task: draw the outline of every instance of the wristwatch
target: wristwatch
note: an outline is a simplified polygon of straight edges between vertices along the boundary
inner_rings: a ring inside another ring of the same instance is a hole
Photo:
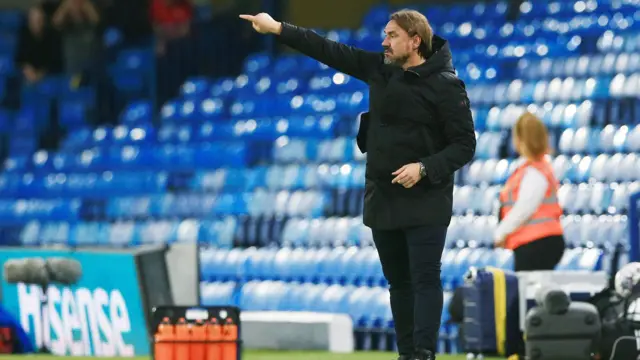
[[[420,167],[420,171],[419,171],[421,178],[424,178],[426,175],[426,168],[422,162],[418,162],[418,163]]]

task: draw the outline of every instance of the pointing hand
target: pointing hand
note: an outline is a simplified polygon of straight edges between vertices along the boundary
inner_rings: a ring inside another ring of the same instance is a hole
[[[258,33],[265,34],[269,33],[274,34],[280,34],[281,30],[281,23],[274,20],[269,14],[265,13],[260,13],[256,15],[248,15],[244,14],[239,16],[240,18],[251,22],[253,27]]]

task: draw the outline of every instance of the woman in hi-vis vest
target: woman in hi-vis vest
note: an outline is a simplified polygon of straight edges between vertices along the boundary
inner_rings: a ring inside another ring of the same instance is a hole
[[[565,245],[562,226],[560,220],[562,209],[558,202],[557,191],[559,185],[554,175],[552,166],[546,156],[550,151],[547,129],[542,121],[528,111],[518,119],[513,129],[513,143],[516,150],[521,157],[519,166],[512,172],[499,196],[500,209],[499,214],[500,221],[495,234],[495,246],[513,250],[515,261],[515,271],[553,270],[563,256]]]

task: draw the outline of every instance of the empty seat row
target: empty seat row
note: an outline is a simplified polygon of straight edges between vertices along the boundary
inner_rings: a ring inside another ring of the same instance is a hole
[[[546,120],[550,125],[567,127],[588,125],[593,115],[592,102],[611,98],[632,97],[640,91],[640,73],[635,73],[628,76],[621,74],[611,78],[601,78],[579,79],[570,78],[524,82],[520,80],[504,83],[486,85],[478,84],[469,88],[468,94],[472,105],[476,107],[496,104],[504,106],[510,103],[519,103],[524,104],[552,102],[557,104],[555,108],[544,107]],[[368,109],[368,94],[358,91],[353,93],[343,93],[332,95],[308,93],[291,97],[244,97],[228,105],[228,113],[221,109],[215,118],[200,115],[197,109],[204,106],[207,100],[200,102],[196,100],[176,101],[165,105],[162,118],[166,124],[198,124],[210,122],[219,123],[222,119],[233,118],[238,119],[280,117],[301,117],[318,115],[345,114],[355,114]],[[268,122],[261,121],[263,128],[252,122],[244,126],[230,126],[218,125],[215,130],[209,129],[212,125],[202,126],[194,138],[215,139],[224,135],[257,137],[282,132],[275,121],[270,128]],[[503,127],[511,124],[519,114],[511,120],[503,118],[496,123]],[[224,100],[217,99],[221,108]],[[567,108],[566,114],[558,113]],[[570,104],[559,107],[563,103]]]
[[[112,128],[102,126],[95,129],[82,128],[75,130],[68,135],[63,142],[62,148],[69,151],[78,150],[94,147],[118,147],[137,144],[147,146],[156,146],[156,142],[165,143],[194,143],[214,141],[221,141],[225,142],[231,139],[240,139],[244,141],[272,141],[284,136],[296,138],[325,139],[335,137],[340,118],[335,115],[292,117],[288,119],[282,118],[271,118],[240,120],[219,122],[215,123],[207,122],[200,124],[166,124],[156,130],[148,124],[134,126],[120,125]]]
[[[231,143],[199,144],[177,144],[157,146],[130,145],[107,148],[94,147],[75,154],[70,152],[50,153],[41,150],[31,157],[21,156],[10,157],[5,162],[5,170],[14,171],[44,171],[53,172],[139,169],[153,169],[172,170],[244,166],[257,159],[271,159],[277,164],[306,163],[313,162],[342,163],[350,161],[363,161],[366,157],[355,144],[355,139],[348,137],[340,137],[326,140],[281,136],[272,145],[252,147],[248,144]],[[640,153],[640,126],[631,127],[624,125],[617,127],[609,125],[602,129],[583,127],[565,130],[559,135],[558,146],[560,154],[591,154],[606,153],[597,158],[604,163],[621,165],[628,170],[620,171],[622,179],[635,174],[633,163],[636,155],[626,156],[612,153]],[[515,156],[509,134],[495,132],[477,133],[476,159],[498,159],[506,150]],[[354,173],[354,167],[340,167],[332,166],[322,171],[342,176],[337,182],[343,181]],[[592,161],[592,157],[585,157],[583,166],[587,166]],[[494,117],[492,109],[489,116]]]
[[[525,112],[535,113],[552,131],[570,128],[589,127],[601,128],[609,124],[617,126],[626,125],[631,129],[637,125],[637,116],[640,106],[640,102],[623,100],[599,101],[587,100],[579,103],[553,103],[549,102],[541,103],[511,103],[504,105],[489,107],[484,107],[482,103],[476,107],[472,107],[476,129],[476,131],[500,131],[511,130],[517,119]]]
[[[624,183],[607,183],[599,182],[595,183],[565,184],[561,185],[558,191],[559,202],[566,214],[601,214],[627,212],[629,205],[629,199],[631,195],[640,191],[640,181]],[[471,214],[488,215],[497,212],[497,202],[501,186],[488,186],[484,185],[478,186],[465,185],[454,188],[453,213],[458,215]]]
[[[62,220],[67,221],[77,221],[80,217],[81,200],[77,199],[59,200],[60,199],[50,200],[44,200],[22,199],[20,200],[0,200],[0,224],[4,225],[23,224],[31,220],[54,221]]]
[[[589,213],[601,214],[610,213],[625,213],[630,206],[629,199],[631,195],[640,191],[640,180],[632,183],[616,184],[599,183],[574,185],[566,184],[561,186],[558,191],[558,196],[560,204],[566,212],[570,214]]]
[[[418,10],[426,16],[436,26],[450,22],[457,23],[465,21],[504,21],[508,10],[508,3],[504,1],[489,2],[459,3],[444,6],[436,4],[426,5],[418,3],[411,7]],[[364,26],[375,28],[382,28],[388,21],[388,14],[397,8],[388,4],[372,6],[369,11],[364,16],[362,22]]]
[[[347,314],[351,316],[357,326],[385,328],[392,326],[392,317],[390,311],[388,289],[381,287],[363,287],[317,284],[298,284],[267,280],[265,281],[252,281],[241,284],[233,282],[204,282],[200,284],[202,301],[204,305],[210,306],[234,304],[248,311],[306,311]]]
[[[136,133],[144,134],[153,130],[120,126],[113,129],[99,128],[93,131],[85,129],[74,132],[67,138],[63,147],[67,152],[93,147],[112,147],[112,149],[93,149],[77,159],[66,153],[54,155],[41,151],[34,155],[35,166],[45,166],[54,159],[50,166],[58,169],[75,165],[74,160],[86,166],[83,162],[93,162],[95,157],[109,156],[104,161],[127,163],[145,156],[146,147],[152,147],[157,156],[147,161],[171,162],[165,158],[178,153],[185,156],[194,155],[192,161],[206,162],[193,154],[195,145],[166,145],[158,147],[156,140],[163,142],[186,143],[205,141],[200,135],[218,133],[216,139],[223,141],[236,137],[252,140],[276,140],[269,154],[278,162],[329,161],[359,160],[365,157],[355,145],[353,138],[340,137],[335,139],[328,139],[334,132],[338,121],[335,116],[325,116],[317,118],[313,117],[286,120],[243,120],[230,124],[218,124],[204,123],[198,131],[188,125],[175,126],[171,125],[161,128],[157,137],[147,138]],[[640,152],[640,126],[623,126],[608,125],[603,128],[581,126],[564,130],[559,140],[559,150],[563,153]],[[485,123],[489,130],[509,129],[517,118],[527,110],[533,110],[552,126],[566,116],[577,116],[581,118],[580,124],[588,124],[591,117],[591,104],[583,103],[580,107],[557,105],[552,112],[539,108],[510,105],[502,109],[497,107],[476,111],[476,118],[479,123]],[[477,152],[479,158],[498,157],[501,146],[511,146],[506,143],[509,137],[495,132],[481,132],[478,139]],[[211,147],[205,144],[204,148],[212,152],[222,148],[229,152],[243,150],[234,144]],[[122,145],[140,143],[136,147]],[[143,144],[145,138],[151,144]],[[193,132],[199,131],[200,136]]]
[[[564,58],[523,59],[518,62],[517,78],[530,80],[559,78],[556,81],[565,78],[565,82],[574,77],[579,78],[597,77],[604,75],[612,75],[620,73],[625,74],[629,74],[640,71],[640,53],[636,52],[635,53],[607,54],[595,54]],[[546,96],[571,96],[571,94],[560,94],[557,92]],[[607,42],[606,38],[601,41]],[[553,88],[557,89],[558,85]],[[565,87],[569,87],[568,83]]]
[[[252,168],[242,169],[225,168],[209,172],[197,172],[188,185],[189,189],[196,191],[221,191],[225,189],[237,189],[252,190],[261,187],[272,190],[309,189],[356,188],[364,188],[365,163],[344,163],[340,164],[314,163],[300,164],[260,166]]]
[[[106,210],[108,217],[125,218],[139,217],[145,215],[151,217],[199,217],[206,218],[221,215],[239,215],[246,214],[252,216],[272,215],[317,217],[323,215],[330,203],[331,198],[328,194],[316,191],[292,191],[268,192],[260,189],[253,192],[241,193],[243,192],[211,194],[190,194],[178,195],[166,194],[149,197],[127,198],[114,198],[108,204]]]
[[[42,172],[57,166],[62,168],[59,153],[52,160],[35,158],[36,168],[34,173],[9,172],[0,176],[1,197],[69,197],[90,195],[101,197],[117,195],[143,195],[163,192],[170,188],[183,192],[206,193],[212,194],[230,192],[252,192],[260,189],[272,192],[283,190],[331,190],[364,189],[365,166],[363,162],[345,162],[330,151],[324,151],[324,156],[318,156],[329,163],[284,164],[246,168],[221,168],[209,171],[199,171],[193,174],[183,174],[176,172],[150,172],[132,168],[118,171],[94,172]],[[577,184],[588,182],[630,182],[640,178],[640,157],[637,153],[617,154],[602,154],[597,156],[561,155],[549,158],[559,181]],[[490,158],[486,159],[478,158],[457,173],[456,184],[478,186],[502,184],[520,162],[506,159]],[[571,154],[572,150],[599,148],[604,149],[608,147],[605,132],[600,134],[600,142],[590,141],[579,131],[575,133],[567,131],[561,136],[560,147]],[[490,133],[480,135],[478,148],[487,146]],[[342,148],[346,143],[336,140],[327,145]],[[483,203],[476,206],[483,207],[491,205]]]
[[[553,105],[549,103],[542,106],[534,104],[526,104],[520,105],[510,104],[503,107],[481,108],[473,108],[475,122],[481,130],[485,129],[491,131],[510,130],[521,115],[526,112],[530,112],[536,114],[550,129],[561,128],[581,127],[592,125],[601,124],[605,121],[605,117],[602,113],[607,110],[605,106],[591,101],[585,101],[581,103],[571,104],[557,104]]]
[[[358,287],[351,285],[336,285],[301,283],[290,283],[279,281],[266,280],[238,283],[233,281],[219,282],[200,282],[201,303],[206,306],[223,306],[234,305],[252,311],[311,311],[321,313],[333,313],[346,314],[351,317],[358,332],[364,332],[365,337],[368,330],[379,334],[387,332],[393,334],[393,321],[389,303],[390,299],[388,289],[384,287]],[[446,345],[455,347],[457,332],[456,327],[448,324],[450,316],[448,309],[452,296],[452,292],[446,291],[443,295],[443,311],[441,317],[441,328],[439,334],[439,352],[444,352]],[[386,349],[388,345],[370,344],[369,349],[379,347]],[[388,339],[392,344],[394,339]]]
[[[565,239],[567,247],[596,247],[608,249],[618,244],[625,244],[628,240],[627,216],[621,215],[588,215],[571,215],[563,216],[561,221],[565,230]],[[464,216],[453,216],[447,234],[446,247],[462,247],[466,246],[475,247],[489,247],[493,246],[495,231],[498,225],[497,217],[486,215],[481,216],[471,215]],[[366,234],[362,234],[361,239],[365,239]]]
[[[65,151],[42,159],[35,166],[49,166],[51,170],[59,170],[77,168],[107,168],[114,169],[130,167],[155,167],[164,169],[197,168],[207,168],[233,165],[238,166],[244,165],[256,158],[267,158],[279,163],[316,161],[323,162],[332,162],[358,160],[365,157],[355,145],[355,139],[342,137],[327,139],[327,135],[319,135],[312,138],[281,136],[275,138],[275,133],[266,136],[269,143],[253,147],[245,141],[245,143],[229,142],[235,136],[229,136],[212,141],[200,139],[200,142],[188,141],[191,134],[188,129],[184,131],[162,135],[186,139],[174,144],[138,144],[130,145],[99,143],[84,139],[75,139],[64,146]],[[10,168],[28,165],[28,159],[15,159],[16,164],[12,164]],[[96,146],[81,152],[79,156],[71,153],[75,150],[86,148],[92,146]]]
[[[640,34],[636,31],[628,31],[622,30],[620,31],[605,31],[600,37],[597,42],[597,47],[600,52],[629,52],[627,53],[638,52],[640,49]]]
[[[179,218],[195,217],[204,219],[222,215],[277,216],[317,218],[321,216],[358,216],[362,214],[364,193],[362,185],[349,189],[345,187],[332,190],[268,189],[256,187],[250,190],[239,188],[231,190],[218,187],[222,191],[164,193],[169,187],[166,175],[126,176],[122,174],[106,179],[105,173],[100,177],[94,174],[72,174],[69,181],[62,179],[66,175],[58,174],[24,181],[26,175],[21,177],[7,176],[0,177],[0,183],[5,199],[30,197],[33,206],[44,206],[55,199],[59,203],[69,207],[73,202],[78,204],[78,212],[85,218],[94,219]],[[558,189],[559,202],[567,214],[594,214],[625,213],[628,209],[630,196],[640,190],[640,181],[611,183],[599,178],[602,182],[564,183]],[[453,213],[457,215],[469,214],[488,215],[494,213],[502,186],[480,183],[476,185],[454,186]],[[3,217],[7,219],[18,219],[23,216],[9,210]],[[88,196],[99,190],[100,195],[84,200],[73,200],[78,196]],[[208,190],[213,190],[214,184],[208,183]]]
[[[519,17],[529,20],[551,15],[555,17],[562,18],[570,17],[576,14],[584,15],[593,14],[611,14],[615,12],[620,12],[624,14],[633,13],[635,6],[633,1],[612,1],[608,0],[604,1],[587,0],[565,1],[557,1],[540,3],[528,0],[521,3],[519,7]]]
[[[582,143],[582,139],[572,139],[572,133],[565,133],[560,142],[560,147],[566,151],[568,155],[562,154],[548,158],[553,164],[555,175],[560,181],[578,183],[593,181],[609,182],[632,181],[640,178],[640,156],[637,151],[626,154],[622,153],[602,154],[596,156],[584,155],[572,155],[575,150],[585,150],[579,152],[587,154],[591,153],[596,154],[600,152],[591,149],[609,147],[605,138],[600,144],[594,141]],[[503,182],[519,163],[505,159],[499,159],[501,154],[509,141],[506,137],[496,133],[483,133],[478,138],[476,154],[476,159],[459,172],[460,183],[473,185],[480,184],[498,184]]]
[[[180,94],[182,99],[190,100],[195,99],[203,99],[209,97],[228,97],[237,98],[261,96],[296,95],[307,93],[344,93],[362,91],[366,90],[366,84],[345,74],[332,69],[322,70],[318,68],[318,72],[309,75],[301,74],[294,76],[290,74],[254,74],[250,73],[240,75],[234,79],[225,79],[214,81],[201,77],[189,79],[182,85]]]
[[[189,174],[127,170],[98,172],[80,172],[26,173],[10,172],[0,175],[1,197],[61,197],[90,195],[94,198],[115,195],[145,195],[168,191],[169,188],[198,193],[251,192],[260,189],[271,191],[284,190],[295,190],[364,188],[365,163],[344,163],[338,164],[314,163],[302,165],[297,164],[262,166],[250,168],[221,168],[209,171],[199,171],[193,174]]]
[[[177,242],[194,243],[198,242],[211,246],[232,247],[236,229],[237,219],[230,217],[209,221],[189,219],[181,221],[172,221],[166,220],[141,222],[123,221],[111,223],[105,222],[67,222],[63,221],[49,222],[43,222],[31,221],[24,226],[19,235],[21,244],[25,246],[49,245],[124,247],[155,244],[153,245],[170,244]]]
[[[30,171],[62,172],[79,171],[145,170],[185,170],[218,168],[224,166],[246,166],[250,160],[251,154],[246,145],[236,142],[215,142],[217,143],[168,145],[150,147],[130,145],[105,149],[96,147],[78,152],[72,151],[53,153],[41,151],[31,156],[13,156],[6,159],[4,165],[4,170],[21,172]]]
[[[638,155],[633,153],[628,155],[618,154],[611,155],[605,154],[598,155],[597,157],[576,155],[572,156],[560,155],[554,158],[553,164],[555,176],[562,181],[567,181],[575,183],[592,182],[590,181],[604,182],[633,181],[639,179]]]
[[[554,102],[558,103],[565,102],[577,102],[585,100],[593,100],[612,99],[624,97],[634,97],[640,90],[640,70],[630,75],[619,74],[614,77],[603,77],[584,79],[578,79],[570,77],[564,78],[555,78],[551,80],[530,81],[514,80],[509,83],[490,84],[484,85],[480,84],[470,87],[468,92],[471,103],[476,105],[493,104],[503,105],[510,103],[535,103]],[[640,54],[638,54],[638,61],[640,64]]]
[[[289,219],[284,225],[279,243],[283,246],[292,247],[320,247],[343,246],[359,246],[364,247],[373,245],[373,241],[371,231],[363,225],[361,217],[344,217],[340,218],[336,217],[314,219],[300,218]]]
[[[627,216],[623,215],[603,215],[599,216],[587,215],[580,216],[570,215],[562,218],[562,223],[564,230],[564,236],[566,244],[571,247],[598,247],[609,251],[619,244],[624,245],[628,244],[629,240],[629,222]]]
[[[374,247],[349,247],[340,246],[319,248],[258,248],[252,247],[245,249],[205,249],[200,252],[200,268],[202,279],[209,281],[230,281],[273,280],[350,285],[386,286],[386,281],[384,277],[377,252]],[[481,267],[492,266],[511,270],[513,266],[513,257],[511,250],[472,247],[445,249],[442,258],[442,278],[444,286],[448,289],[452,289],[461,284],[464,275],[471,266]],[[602,265],[604,250],[594,248],[573,248],[566,250],[558,269],[569,270],[598,270]]]
[[[115,172],[107,171],[100,173],[55,173],[34,175],[33,173],[7,173],[0,175],[0,183],[1,197],[12,198],[55,198],[62,197],[66,198],[88,196],[95,198],[102,198],[116,195],[147,194],[153,194],[167,191],[168,177],[167,173],[161,172],[129,172],[125,171]]]
[[[227,216],[208,219],[190,217],[161,219],[154,219],[138,204],[129,201],[133,213],[140,213],[139,219],[122,219],[111,222],[99,221],[77,222],[77,218],[63,214],[40,216],[40,221],[31,220],[34,216],[4,218],[7,224],[26,224],[20,232],[19,242],[26,245],[53,244],[88,245],[92,244],[126,246],[148,243],[196,242],[204,246],[226,248],[236,245],[261,247],[271,245],[301,248],[313,248],[343,246],[356,246],[363,247],[374,246],[370,229],[363,225],[361,217],[291,218],[279,216]],[[608,249],[617,244],[625,244],[628,240],[628,221],[625,215],[588,215],[567,215],[562,218],[566,243],[570,247],[596,247]],[[492,247],[498,221],[495,216],[463,215],[453,216],[447,234],[446,247]],[[78,239],[72,235],[83,230],[94,235]]]
[[[203,278],[211,281],[240,280],[244,281],[268,279],[301,282],[329,283],[378,286],[386,286],[386,284],[376,249],[372,247],[339,247],[309,248],[278,248],[218,249],[202,250],[200,254],[201,274]],[[459,284],[469,266],[489,265],[504,268],[512,268],[512,255],[510,251],[499,249],[446,249],[443,258],[443,282],[450,284]]]
[[[190,122],[195,123],[224,118],[234,118],[238,119],[296,115],[311,115],[336,113],[353,114],[366,110],[368,106],[368,92],[359,91],[353,92],[343,92],[337,94],[315,93],[307,93],[300,95],[265,95],[243,96],[226,103],[221,100],[232,100],[224,98],[224,94],[218,95],[222,98],[211,98],[204,100],[175,100],[165,104],[162,109],[160,116],[163,123],[171,123]]]
[[[619,127],[612,125],[608,125],[602,129],[590,127],[582,127],[565,129],[559,138],[558,149],[563,154],[587,154],[610,153],[621,152],[640,153],[640,126],[628,126],[624,125]]]

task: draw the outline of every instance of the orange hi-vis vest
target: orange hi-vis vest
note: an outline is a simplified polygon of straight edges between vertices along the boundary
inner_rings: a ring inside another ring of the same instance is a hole
[[[536,161],[527,161],[516,169],[508,179],[499,197],[500,205],[500,219],[504,219],[513,207],[517,200],[521,182],[527,168],[531,166],[535,168],[545,176],[549,184],[543,201],[534,214],[528,219],[517,229],[506,237],[505,242],[505,248],[512,250],[526,244],[539,239],[550,236],[563,234],[563,229],[560,221],[560,217],[563,213],[557,197],[557,192],[559,184],[554,175],[552,166],[546,159]]]

